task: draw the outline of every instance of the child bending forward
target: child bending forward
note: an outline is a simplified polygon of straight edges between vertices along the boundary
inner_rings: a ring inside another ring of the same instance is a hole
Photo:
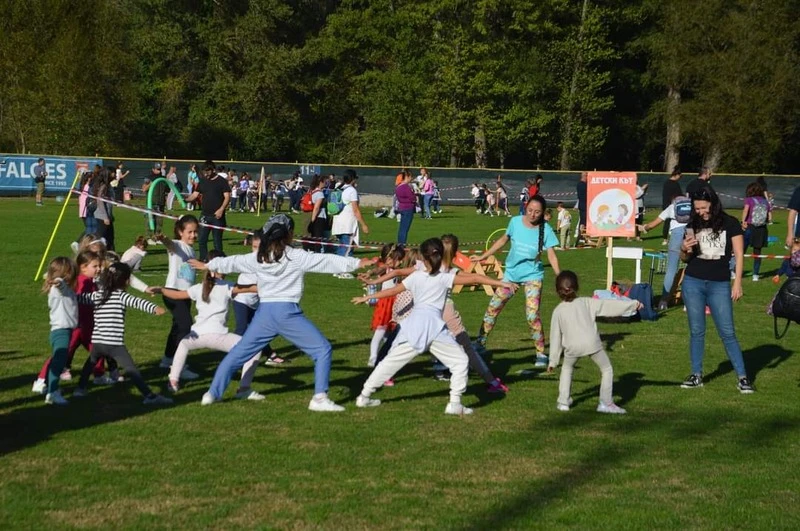
[[[613,370],[609,359],[604,349],[595,321],[596,317],[615,317],[637,310],[641,305],[636,301],[602,300],[576,296],[579,288],[577,275],[571,271],[563,271],[556,277],[556,290],[562,301],[553,312],[551,320],[549,374],[557,367],[563,350],[564,360],[560,378],[557,406],[558,411],[568,411],[572,402],[570,396],[573,368],[580,358],[588,356],[597,364],[601,372],[600,400],[597,409],[599,413],[625,414],[626,410],[614,404],[612,396]]]
[[[424,241],[420,248],[426,270],[414,272],[395,287],[381,291],[376,294],[352,299],[355,304],[367,302],[371,298],[393,297],[407,290],[413,294],[414,305],[409,315],[404,321],[399,333],[385,359],[378,364],[365,383],[356,403],[357,407],[379,406],[380,401],[369,397],[373,392],[416,356],[429,350],[451,371],[450,388],[450,400],[445,409],[445,414],[456,415],[472,414],[472,409],[465,407],[461,404],[461,397],[467,386],[469,360],[464,351],[449,332],[442,316],[448,292],[454,284],[487,284],[506,288],[515,292],[517,285],[475,274],[458,274],[441,272],[444,247],[441,239],[434,238]]]

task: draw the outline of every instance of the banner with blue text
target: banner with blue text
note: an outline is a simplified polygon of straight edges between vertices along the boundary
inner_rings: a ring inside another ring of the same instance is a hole
[[[14,191],[19,192],[31,191],[35,189],[34,174],[34,168],[37,164],[40,157],[34,156],[0,155],[0,192]],[[95,164],[103,165],[102,159],[57,157],[59,158],[45,158],[46,188],[47,192],[68,192],[77,171],[86,171],[92,169]]]

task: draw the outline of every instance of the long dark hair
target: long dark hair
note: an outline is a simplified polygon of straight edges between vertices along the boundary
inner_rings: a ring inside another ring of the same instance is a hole
[[[440,238],[431,238],[421,243],[420,250],[424,260],[431,266],[430,274],[433,276],[437,275],[440,271],[444,251],[444,247]]]
[[[216,279],[211,271],[205,270],[202,286],[202,300],[207,303],[210,302],[210,294],[216,283]],[[215,258],[221,258],[226,256],[224,252],[214,249],[208,253],[208,259],[209,261]]]
[[[99,305],[105,304],[111,296],[112,292],[120,290],[124,291],[127,285],[131,275],[131,268],[127,264],[120,262],[114,262],[102,272],[99,283],[102,287],[102,297]]]
[[[529,198],[528,204],[534,201],[538,202],[541,206],[541,214],[537,221],[538,221],[539,234],[537,255],[542,253],[544,242],[545,221],[544,218],[547,206],[546,200],[542,195],[537,194]],[[539,177],[537,174],[537,178]]]
[[[692,201],[699,200],[710,202],[710,216],[708,221],[703,220],[693,208],[691,214],[688,226],[692,228],[696,233],[702,229],[711,228],[712,232],[717,235],[721,232],[724,225],[725,218],[727,215],[724,211],[718,196],[710,186],[702,186],[690,196]]]

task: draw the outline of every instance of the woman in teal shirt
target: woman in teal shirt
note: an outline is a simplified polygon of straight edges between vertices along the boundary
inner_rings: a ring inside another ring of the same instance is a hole
[[[482,255],[472,257],[473,261],[482,261],[494,254],[510,240],[511,246],[505,265],[503,280],[519,284],[524,290],[526,301],[526,318],[529,324],[536,351],[535,367],[546,367],[549,359],[544,353],[544,334],[539,310],[544,273],[544,269],[541,259],[542,252],[546,251],[548,260],[556,275],[560,273],[559,263],[554,249],[559,243],[554,231],[544,220],[546,205],[545,199],[539,195],[534,195],[527,203],[524,214],[512,218],[504,235],[500,238]],[[496,288],[485,314],[477,340],[479,349],[485,349],[487,337],[494,327],[497,318],[514,293],[507,288]]]

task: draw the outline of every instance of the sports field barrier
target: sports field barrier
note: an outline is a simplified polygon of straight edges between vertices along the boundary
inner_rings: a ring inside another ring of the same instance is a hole
[[[0,154],[0,195],[10,196],[31,195],[36,190],[32,177],[33,164],[41,156],[48,165],[48,173],[68,175],[71,179],[76,167],[92,166],[96,163],[111,167],[122,161],[125,170],[130,172],[125,181],[127,188],[134,192],[140,190],[144,179],[152,176],[152,169],[156,163],[176,167],[180,181],[185,185],[189,168],[194,163],[201,169],[204,160],[149,159],[102,156],[85,156]],[[438,184],[445,204],[468,204],[471,199],[470,192],[472,182],[485,183],[492,189],[497,175],[502,175],[509,192],[510,205],[519,205],[519,194],[526,180],[538,174],[543,176],[542,192],[550,202],[562,201],[572,207],[576,200],[575,190],[581,171],[456,168],[428,167],[429,173]],[[216,164],[236,170],[239,175],[246,171],[256,181],[262,169],[275,180],[287,179],[298,171],[307,185],[314,173],[341,175],[348,168],[355,169],[359,176],[359,191],[363,194],[391,195],[394,188],[395,177],[403,167],[395,166],[332,165],[308,163],[288,163],[215,160]],[[747,185],[760,176],[752,174],[714,174],[712,184],[721,197],[725,208],[739,208]],[[775,199],[775,206],[786,206],[794,188],[800,184],[800,175],[763,174]],[[649,189],[644,198],[646,208],[661,208],[661,187],[669,174],[662,172],[638,171],[639,184],[649,183]],[[46,194],[64,196],[68,190],[70,179],[48,179]],[[696,177],[696,173],[687,172],[680,181],[683,187]],[[418,174],[419,167],[411,167],[412,175]]]

